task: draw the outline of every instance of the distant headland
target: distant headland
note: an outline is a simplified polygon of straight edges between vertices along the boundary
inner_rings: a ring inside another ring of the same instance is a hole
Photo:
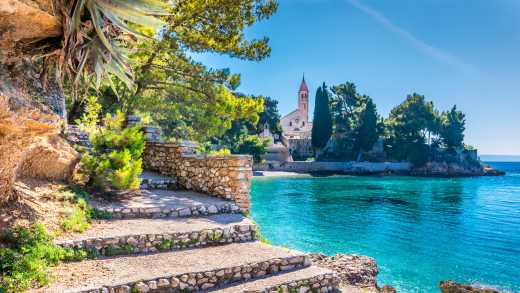
[[[329,87],[325,83],[316,90],[313,120],[309,120],[309,90],[304,76],[297,92],[297,109],[284,116],[280,120],[281,131],[271,131],[267,124],[261,136],[271,139],[262,163],[258,162],[254,168],[258,171],[313,172],[324,172],[354,174],[395,174],[419,176],[469,176],[500,175],[504,173],[482,163],[476,148],[464,143],[466,115],[454,105],[448,111],[442,111],[436,108],[432,101],[428,101],[425,96],[415,93],[408,95],[402,103],[394,107],[386,118],[379,115],[375,104],[371,97],[358,93],[355,83],[347,82]]]

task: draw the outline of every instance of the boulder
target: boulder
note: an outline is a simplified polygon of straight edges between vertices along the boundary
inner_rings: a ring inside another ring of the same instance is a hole
[[[391,293],[396,291],[392,287],[387,285],[382,288],[378,288],[376,277],[378,273],[377,265],[374,259],[366,256],[343,254],[339,254],[332,256],[327,256],[323,254],[311,254],[310,257],[313,263],[318,266],[330,269],[336,272],[341,282],[341,286],[345,292],[355,292],[359,289],[364,292],[382,292]]]

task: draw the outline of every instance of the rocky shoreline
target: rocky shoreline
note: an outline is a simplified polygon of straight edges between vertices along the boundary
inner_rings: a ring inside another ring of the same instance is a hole
[[[338,254],[331,256],[319,253],[309,254],[310,259],[317,266],[335,271],[340,282],[339,287],[339,292],[358,293],[397,293],[396,289],[389,285],[385,285],[381,287],[377,283],[377,276],[379,272],[376,261],[372,258],[367,256],[351,254]],[[502,293],[493,288],[480,287],[473,285],[462,284],[450,280],[446,281],[440,281],[439,288],[441,293]]]
[[[359,162],[301,162],[270,162],[253,165],[253,176],[276,177],[283,177],[309,174],[318,176],[337,175],[370,176],[403,176],[426,177],[468,177],[491,176],[501,176],[506,173],[487,165],[469,166],[453,163],[446,163],[430,162],[421,167],[414,167],[407,163],[397,163],[387,162],[381,163]]]
[[[439,285],[440,288],[442,293],[501,293],[501,292],[495,289],[491,288],[479,288],[474,286],[456,283],[450,280],[448,281],[441,281]]]
[[[376,261],[374,259],[367,256],[344,254],[337,254],[333,256],[327,256],[318,252],[317,254],[310,254],[310,258],[315,265],[335,271],[340,281],[340,292],[349,292],[390,293],[397,292],[393,287],[386,285],[380,288],[377,283],[376,278],[379,272]]]

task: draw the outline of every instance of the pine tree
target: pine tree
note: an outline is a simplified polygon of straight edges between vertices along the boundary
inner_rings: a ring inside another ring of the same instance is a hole
[[[312,146],[316,149],[320,149],[324,147],[327,143],[331,136],[332,130],[332,120],[330,111],[329,98],[329,93],[324,82],[322,87],[318,88],[315,99],[315,106],[313,118],[312,139]]]
[[[457,111],[456,105],[455,104],[449,112],[444,113],[444,120],[441,132],[441,137],[445,145],[450,149],[455,149],[463,146],[465,126],[465,115],[461,111]]]

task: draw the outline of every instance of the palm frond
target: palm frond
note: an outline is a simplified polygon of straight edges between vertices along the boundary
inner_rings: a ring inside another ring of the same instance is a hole
[[[98,88],[107,74],[112,74],[125,83],[127,87],[132,88],[134,77],[127,58],[127,51],[124,47],[128,40],[120,37],[123,33],[139,38],[154,37],[147,32],[155,32],[166,24],[156,16],[168,15],[168,5],[161,1],[155,0],[61,0],[65,8],[63,12],[64,16],[64,29],[65,37],[63,44],[59,73],[62,81],[64,76],[68,76],[74,89],[82,83],[91,83]]]

